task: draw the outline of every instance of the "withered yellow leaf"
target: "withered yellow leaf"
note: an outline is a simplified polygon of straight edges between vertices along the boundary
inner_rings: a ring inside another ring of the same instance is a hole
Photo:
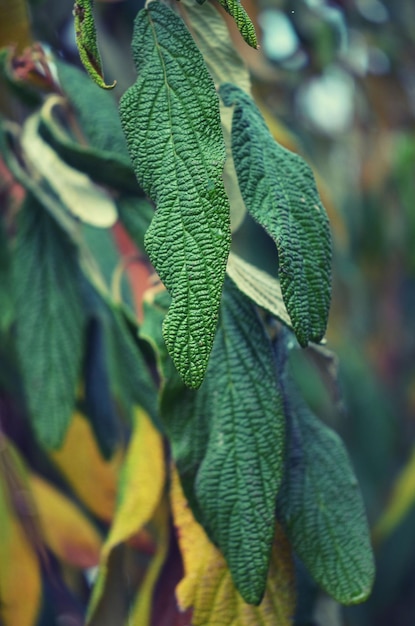
[[[0,520],[1,524],[0,537],[0,623],[4,626],[35,626],[41,602],[41,582],[39,562],[34,548],[31,544],[11,505],[7,484],[2,473],[5,468],[0,465]]]
[[[246,604],[236,589],[225,561],[221,553],[208,539],[203,529],[195,520],[182,491],[177,472],[173,470],[171,498],[174,522],[178,530],[178,540],[183,559],[185,575],[177,587],[176,592],[179,605],[182,610],[193,608],[192,626],[276,626],[290,626],[295,609],[294,574],[291,550],[280,526],[276,527],[276,536],[272,554],[265,595],[259,607]]]
[[[136,409],[134,416],[135,426],[120,474],[118,500],[117,509],[108,535],[102,549],[100,568],[88,611],[88,622],[92,617],[94,612],[98,605],[105,587],[108,559],[112,549],[119,544],[126,541],[141,530],[153,517],[162,497],[165,481],[165,474],[163,441],[160,434],[153,425],[148,415],[141,409]]]
[[[33,474],[28,477],[46,543],[56,556],[69,564],[82,568],[89,568],[98,564],[102,542],[101,535],[80,509],[48,482]]]
[[[123,456],[122,450],[117,451],[110,461],[105,461],[101,455],[89,423],[85,420],[79,412],[74,414],[63,446],[60,450],[51,452],[50,456],[67,480],[80,500],[98,517],[108,522],[112,519],[115,509],[118,476]]]

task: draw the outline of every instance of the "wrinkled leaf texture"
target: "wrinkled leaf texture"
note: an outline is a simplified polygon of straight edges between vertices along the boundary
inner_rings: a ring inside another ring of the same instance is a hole
[[[17,323],[17,348],[24,381],[25,391],[33,427],[39,441],[48,448],[58,447],[62,443],[75,406],[76,389],[81,369],[84,323],[82,295],[80,288],[81,279],[76,249],[67,235],[32,195],[28,194],[19,215],[18,232],[13,257],[13,268]]]
[[[278,498],[277,515],[282,522],[295,551],[304,563],[314,580],[330,595],[342,604],[353,604],[361,602],[367,598],[372,588],[374,577],[374,566],[369,530],[361,494],[345,448],[338,435],[319,420],[304,401],[285,367],[286,355],[285,338],[280,337],[276,346],[276,361],[284,389],[289,446],[285,476]]]
[[[220,94],[226,106],[234,106],[232,129],[232,149],[241,192],[248,211],[265,229],[275,241],[279,257],[279,277],[284,301],[300,344],[305,347],[309,341],[319,342],[323,338],[327,323],[331,292],[331,240],[328,220],[316,188],[312,171],[302,158],[279,145],[272,137],[261,114],[252,99],[237,87],[227,84],[220,87]]]
[[[269,341],[251,302],[227,278],[223,295],[219,325],[205,380],[198,391],[188,390],[169,377],[162,397],[161,408],[184,489],[196,517],[203,526],[211,539],[222,551],[228,564],[235,584],[246,602],[259,605],[264,593],[274,533],[275,501],[282,478],[284,459],[284,415],[282,398],[276,382],[273,358]]]
[[[230,229],[229,206],[221,177],[225,158],[225,148],[220,125],[219,104],[214,85],[199,51],[181,19],[168,7],[156,1],[137,15],[133,40],[133,54],[138,73],[138,80],[122,97],[120,105],[121,120],[138,180],[145,192],[158,206],[145,239],[145,246],[152,262],[172,297],[172,303],[163,325],[164,338],[175,365],[188,386],[197,388],[202,382],[213,343],[227,258],[230,247]]]

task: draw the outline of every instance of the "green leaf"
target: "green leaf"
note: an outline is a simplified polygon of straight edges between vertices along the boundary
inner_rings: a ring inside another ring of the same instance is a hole
[[[255,29],[247,13],[242,5],[240,0],[218,0],[219,3],[225,10],[229,14],[234,18],[239,31],[248,45],[256,49],[258,48],[258,44]]]
[[[368,526],[360,490],[346,451],[338,435],[317,419],[305,403],[287,373],[283,379],[287,412],[290,449],[287,458],[287,470],[278,498],[277,514],[283,523],[292,545],[312,576],[327,593],[343,604],[352,604],[364,601],[370,593],[374,578],[374,565]],[[280,377],[282,377],[281,346],[278,354]]]
[[[181,19],[166,6],[155,1],[137,15],[133,43],[133,51],[139,79],[122,97],[120,106],[121,118],[137,177],[141,186],[157,205],[157,210],[145,238],[146,248],[152,262],[172,297],[172,303],[163,325],[164,339],[175,364],[187,385],[195,388],[201,385],[213,343],[223,282],[230,245],[229,205],[221,178],[225,157],[225,148],[220,125],[219,104],[213,83],[200,53]]]
[[[0,337],[9,330],[13,320],[14,314],[14,307],[12,285],[11,267],[10,256],[6,234],[2,219],[0,216]]]
[[[172,445],[172,451],[178,467],[184,489],[197,519],[204,527],[212,541],[221,549],[227,561],[235,583],[246,602],[258,605],[264,593],[274,533],[275,501],[282,478],[284,458],[284,416],[282,396],[277,385],[271,346],[253,306],[231,281],[227,279],[223,296],[219,325],[204,382],[198,391],[166,387],[161,404],[161,410]]]
[[[182,0],[181,5],[184,9],[184,19],[204,58],[205,62],[217,88],[222,84],[228,82],[236,85],[248,93],[251,89],[250,75],[246,65],[235,49],[223,16],[209,1],[198,7],[193,0]],[[226,160],[223,175],[225,188],[230,204],[232,233],[238,229],[246,215],[246,210],[239,187],[232,154],[231,138],[232,110],[220,104],[220,110],[223,134],[226,147]]]
[[[331,290],[331,243],[328,219],[318,194],[311,169],[302,158],[279,145],[272,137],[261,114],[251,98],[235,86],[229,84],[221,87],[220,94],[226,106],[235,105],[232,128],[232,145],[236,169],[243,198],[249,212],[265,229],[275,241],[279,257],[279,277],[284,301],[291,319],[299,343],[304,347],[311,341],[319,342],[324,336],[329,311]]]
[[[111,89],[116,85],[116,81],[111,85],[107,85],[104,80],[100,55],[98,49],[94,19],[92,10],[93,0],[75,0],[73,12],[75,25],[76,41],[81,61],[91,78],[101,87],[105,89]]]
[[[81,366],[84,325],[83,303],[80,285],[81,281],[76,249],[67,235],[33,196],[29,193],[19,215],[17,239],[13,255],[13,262],[17,323],[17,347],[32,424],[39,441],[49,448],[56,448],[62,443],[74,409],[76,392]]]

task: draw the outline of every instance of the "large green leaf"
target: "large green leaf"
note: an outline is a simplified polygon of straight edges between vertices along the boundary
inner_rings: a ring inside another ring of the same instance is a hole
[[[22,370],[26,394],[33,427],[40,442],[49,447],[58,447],[62,442],[74,409],[76,392],[81,367],[84,321],[79,268],[76,249],[67,235],[32,195],[28,194],[19,216],[17,239],[13,255],[14,285],[16,304],[17,328],[17,348]]]
[[[361,602],[367,598],[371,590],[374,578],[374,565],[368,526],[360,490],[346,451],[338,435],[320,421],[307,406],[288,375],[283,376],[290,446],[287,458],[287,470],[278,498],[277,513],[284,525],[294,549],[302,560],[312,576],[327,593],[343,604],[352,604]],[[279,346],[278,351],[279,369],[282,375],[281,353],[286,348]]]
[[[121,118],[138,180],[143,189],[156,202],[157,210],[145,238],[145,244],[151,260],[172,297],[172,303],[163,325],[164,340],[177,368],[188,386],[197,387],[201,384],[213,343],[230,241],[229,205],[221,178],[225,157],[225,148],[220,125],[219,104],[213,83],[199,51],[181,19],[168,7],[155,1],[139,13],[135,25],[133,51],[139,77],[137,81],[122,97],[120,106]]]
[[[324,335],[327,323],[331,290],[331,244],[328,220],[317,191],[312,171],[302,158],[279,145],[272,137],[261,114],[251,98],[237,87],[228,84],[221,87],[220,94],[226,106],[235,105],[232,128],[232,146],[235,164],[241,190],[247,209],[275,240],[279,257],[279,277],[284,301],[293,324],[294,331],[301,345],[305,346],[310,341],[319,342]]]
[[[202,523],[211,539],[220,547],[227,561],[236,585],[247,603],[258,604],[264,593],[274,532],[275,501],[282,478],[285,439],[283,401],[277,385],[271,346],[253,306],[228,278],[223,295],[219,325],[204,382],[198,391],[166,387],[162,399],[161,410],[172,445],[173,452],[185,491],[197,519]]]

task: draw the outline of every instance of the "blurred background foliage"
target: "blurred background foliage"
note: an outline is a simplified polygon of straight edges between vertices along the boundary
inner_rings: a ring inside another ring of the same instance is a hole
[[[287,146],[304,154],[316,171],[331,221],[334,241],[334,293],[328,333],[328,346],[339,358],[328,367],[324,355],[308,350],[295,355],[298,382],[318,415],[339,431],[347,443],[364,495],[373,534],[377,565],[376,583],[371,598],[361,606],[341,610],[321,601],[314,614],[314,622],[298,615],[298,624],[362,626],[412,626],[415,622],[415,336],[415,84],[415,5],[413,0],[247,0],[243,3],[261,35],[261,51],[249,50],[229,22],[235,45],[250,69],[255,96],[275,136]],[[47,475],[64,490],[73,486],[81,509],[86,508],[97,526],[107,523],[113,512],[118,455],[108,462],[101,460],[93,439],[82,420],[75,420],[63,450],[45,460],[13,415],[20,412],[2,392],[0,408],[5,432],[18,446],[11,474],[18,485],[28,479],[17,456],[22,454],[30,466]],[[29,3],[0,1],[0,45],[16,42],[20,52],[35,39],[41,41],[67,60],[79,66],[73,30],[72,0],[33,0]],[[107,81],[117,80],[115,95],[119,97],[135,79],[130,49],[133,20],[142,3],[137,0],[97,2],[95,8],[100,48]],[[87,582],[75,572],[96,562],[100,541],[84,518],[82,526],[85,547],[74,561],[66,562],[57,588],[44,590],[43,624],[48,624],[47,599],[52,597],[62,616],[72,616],[73,621],[59,621],[59,625],[82,623],[81,599],[85,597]],[[243,255],[244,243],[255,232],[264,270],[274,266],[273,250],[255,229],[253,222],[246,217],[235,234],[236,250]],[[139,307],[147,270],[136,263],[128,269],[134,298]],[[0,110],[10,118],[20,122],[23,113],[17,100],[11,100],[0,87]],[[87,443],[89,453],[75,470],[68,461],[76,448],[76,428]],[[126,566],[116,551],[111,556],[109,583],[114,598],[119,581],[115,572]],[[124,257],[137,253],[123,231],[114,229],[114,240]],[[180,575],[170,553],[163,577],[164,593]],[[141,575],[142,564],[126,545],[130,558],[128,571],[132,581]],[[0,372],[2,389],[12,387],[13,371],[9,364]],[[154,548],[150,535],[139,540],[144,548],[140,558],[146,563]],[[61,559],[67,538],[59,536],[60,543],[54,553]],[[10,464],[10,450],[5,456],[0,439],[0,463]],[[81,479],[95,473],[97,482]],[[38,566],[31,559],[27,574]],[[48,488],[39,482],[36,494]],[[7,174],[3,172],[3,187],[7,186]],[[18,203],[19,187],[15,187],[15,199]],[[8,532],[18,532],[12,524]]]

